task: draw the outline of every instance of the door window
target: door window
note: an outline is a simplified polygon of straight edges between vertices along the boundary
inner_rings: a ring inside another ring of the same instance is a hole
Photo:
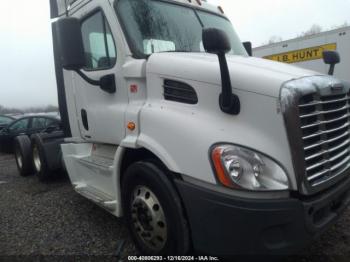
[[[57,125],[58,125],[57,122],[51,119],[46,119],[46,127],[52,126],[56,124]]]
[[[114,40],[110,28],[106,19],[101,11],[98,11],[84,20],[81,25],[83,41],[86,63],[85,69],[90,70],[96,70],[110,68],[115,65],[116,59],[116,50]]]
[[[9,129],[11,132],[22,131],[26,130],[28,128],[29,118],[25,118],[27,119],[23,119],[16,122],[9,127]]]
[[[46,128],[47,124],[46,121],[47,123],[47,119],[45,118],[33,118],[32,123],[32,129],[41,129]]]

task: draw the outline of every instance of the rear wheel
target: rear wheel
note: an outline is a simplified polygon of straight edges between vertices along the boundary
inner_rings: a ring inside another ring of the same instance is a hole
[[[31,149],[31,142],[28,136],[20,136],[15,138],[15,143],[14,149],[16,162],[19,173],[22,176],[28,176],[33,174],[32,156]]]
[[[36,172],[39,173],[41,170],[42,165],[39,152],[38,146],[35,144],[34,143],[33,150],[33,161]]]
[[[32,138],[32,162],[37,176],[40,181],[45,182],[51,179],[53,175],[51,174],[54,173],[50,169],[46,160],[45,152],[42,143],[41,139],[39,135],[33,135]]]
[[[177,255],[186,254],[189,248],[189,231],[188,226],[179,197],[173,186],[166,176],[166,172],[153,163],[149,162],[138,162],[131,165],[127,170],[124,176],[123,183],[123,206],[127,223],[133,239],[137,247],[142,254],[151,255],[164,255],[175,254]]]

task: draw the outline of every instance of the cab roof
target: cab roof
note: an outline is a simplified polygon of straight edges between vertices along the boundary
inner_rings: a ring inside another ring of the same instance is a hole
[[[85,2],[90,1],[92,0],[50,0],[50,1],[51,18],[55,18],[59,17],[63,15],[67,12],[67,8],[69,11],[72,7],[73,8],[77,7]],[[165,1],[172,2],[193,6],[222,15],[224,15],[223,10],[218,6],[213,5],[208,3],[207,0],[167,0]]]

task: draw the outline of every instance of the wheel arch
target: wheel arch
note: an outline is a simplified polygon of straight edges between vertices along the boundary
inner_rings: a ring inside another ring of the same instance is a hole
[[[137,162],[145,160],[151,160],[157,165],[161,168],[166,171],[166,175],[169,180],[173,185],[176,191],[179,193],[174,181],[175,178],[179,178],[181,179],[180,175],[174,169],[176,170],[176,166],[169,164],[173,161],[164,161],[164,155],[160,155],[158,150],[156,154],[155,152],[149,148],[145,147],[133,148],[123,147],[119,147],[116,153],[116,157],[115,161],[116,165],[116,179],[115,184],[117,185],[118,199],[118,206],[117,210],[118,216],[123,216],[122,203],[122,183],[124,176],[125,172],[130,165]]]
[[[165,170],[169,172],[166,173],[169,174],[169,178],[177,175],[176,174],[176,173],[172,171],[171,167],[160,157],[156,154],[154,153],[150,150],[144,147],[140,148],[135,149],[129,148],[125,148],[120,156],[119,167],[119,171],[118,169],[120,184],[122,180],[123,182],[123,176],[128,167],[134,163],[145,160],[151,160],[160,167]]]

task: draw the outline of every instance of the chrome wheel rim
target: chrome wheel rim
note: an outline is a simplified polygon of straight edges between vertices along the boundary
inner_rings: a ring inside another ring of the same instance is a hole
[[[35,168],[37,172],[40,172],[41,170],[41,162],[39,154],[39,151],[37,147],[38,146],[34,146],[33,151],[33,159]]]
[[[132,223],[135,231],[138,236],[145,245],[150,249],[157,252],[161,250],[165,245],[167,241],[167,225],[165,216],[164,211],[158,199],[154,193],[148,188],[144,186],[140,186],[135,189],[133,193],[133,197],[131,205],[132,217]]]
[[[17,162],[19,168],[22,169],[23,165],[23,162],[21,153],[19,149],[17,147],[16,150],[15,154]]]

